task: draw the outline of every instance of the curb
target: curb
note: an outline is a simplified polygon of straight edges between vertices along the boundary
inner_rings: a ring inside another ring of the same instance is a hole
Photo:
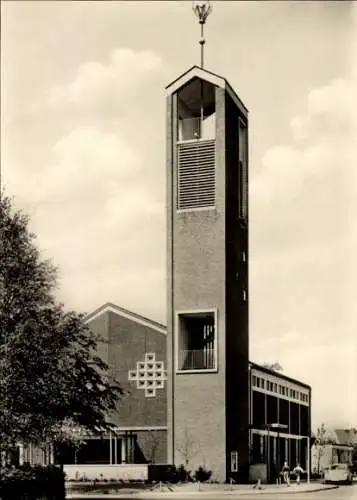
[[[329,490],[338,489],[339,485],[330,485],[312,489],[290,490],[284,489],[281,491],[265,489],[259,490],[240,490],[232,491],[228,490],[212,491],[198,491],[176,492],[161,492],[157,491],[144,493],[136,492],[121,494],[92,494],[70,494],[66,496],[66,500],[105,499],[111,500],[132,497],[138,500],[145,500],[154,499],[159,497],[168,498],[207,497],[207,498],[227,496],[234,497],[256,495],[278,495],[282,494],[297,495],[305,493],[306,494]]]

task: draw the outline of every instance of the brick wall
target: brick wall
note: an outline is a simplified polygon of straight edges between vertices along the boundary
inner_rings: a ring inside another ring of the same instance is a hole
[[[175,94],[169,97],[167,103],[167,170],[168,280],[167,284],[168,310],[168,366],[169,374],[168,397],[169,435],[169,459],[176,464],[184,463],[185,456],[181,451],[185,446],[185,441],[189,441],[194,450],[191,455],[189,467],[193,469],[201,465],[211,469],[215,479],[225,480],[229,474],[230,451],[239,449],[241,461],[246,462],[248,458],[248,353],[247,304],[241,305],[241,294],[234,280],[237,269],[237,256],[240,248],[247,250],[247,234],[237,234],[238,221],[235,212],[227,225],[227,208],[232,202],[229,193],[238,192],[238,182],[232,183],[232,169],[238,170],[237,146],[238,132],[234,138],[227,119],[227,101],[225,88],[215,87],[216,115],[216,201],[214,210],[176,212],[177,175],[176,146],[177,98]],[[176,348],[176,317],[179,312],[206,310],[213,308],[217,311],[218,367],[217,373],[175,374],[172,354]],[[228,118],[238,120],[238,113],[235,109],[236,116]],[[247,287],[247,271],[243,285]],[[230,133],[232,137],[230,142],[226,140]],[[232,150],[234,154],[227,155]]]
[[[171,359],[172,342],[175,341],[174,328],[177,312],[212,308],[217,309],[218,373],[188,374],[173,374],[172,381],[174,388],[169,405],[174,405],[170,453],[175,464],[184,463],[185,455],[182,451],[189,440],[191,448],[189,467],[193,469],[201,465],[212,469],[217,479],[225,478],[225,282],[224,278],[225,266],[225,157],[224,114],[225,110],[224,93],[221,88],[216,90],[216,209],[210,210],[177,213],[175,196],[176,190],[176,154],[170,143],[174,127],[168,127],[168,166],[172,161],[173,169],[168,174],[173,186],[168,186],[168,205],[169,209],[168,226],[169,249],[168,284],[168,341],[169,359]],[[175,120],[175,97],[173,97],[174,106],[173,115]]]
[[[103,333],[109,344],[100,347],[100,353],[104,353],[106,357],[105,361],[109,364],[110,372],[120,384],[125,393],[118,404],[117,409],[111,416],[112,423],[119,427],[166,426],[166,380],[163,389],[157,389],[155,397],[146,397],[144,389],[138,389],[135,381],[128,381],[128,371],[136,369],[136,363],[144,360],[146,353],[154,353],[157,361],[163,361],[166,370],[166,335],[149,327],[110,311],[106,311],[98,318],[89,322],[90,328],[97,333]]]
[[[159,464],[167,464],[167,431],[154,430],[152,431],[137,431],[137,442],[148,463]]]

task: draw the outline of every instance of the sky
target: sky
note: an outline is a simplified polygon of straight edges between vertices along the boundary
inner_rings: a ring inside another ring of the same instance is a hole
[[[165,115],[164,87],[194,64],[199,64],[199,27],[188,2],[170,1],[164,2],[94,2],[18,1],[2,2],[1,61],[2,184],[8,195],[14,196],[16,206],[29,212],[39,248],[59,269],[58,297],[67,308],[89,312],[109,301],[160,322],[166,322]],[[357,342],[356,315],[357,195],[357,4],[350,2],[215,2],[206,26],[206,68],[227,78],[249,110],[250,158],[250,290],[250,358],[257,363],[279,361],[286,374],[312,385],[313,427],[323,422],[332,426],[357,426]]]

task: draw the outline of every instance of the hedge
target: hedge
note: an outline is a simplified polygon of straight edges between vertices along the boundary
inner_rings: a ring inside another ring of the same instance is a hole
[[[63,472],[59,467],[53,466],[35,466],[26,465],[18,467],[2,467],[0,470],[0,500],[65,500],[65,477]]]

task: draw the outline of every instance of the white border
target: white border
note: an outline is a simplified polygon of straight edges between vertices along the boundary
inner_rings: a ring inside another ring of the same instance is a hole
[[[218,310],[216,306],[211,308],[199,308],[191,310],[183,310],[175,311],[175,330],[174,334],[175,348],[175,373],[180,375],[183,374],[193,374],[218,373]],[[214,346],[215,364],[215,368],[211,369],[183,370],[178,369],[179,338],[179,315],[186,315],[205,314],[208,313],[214,313],[215,329],[215,341]]]

